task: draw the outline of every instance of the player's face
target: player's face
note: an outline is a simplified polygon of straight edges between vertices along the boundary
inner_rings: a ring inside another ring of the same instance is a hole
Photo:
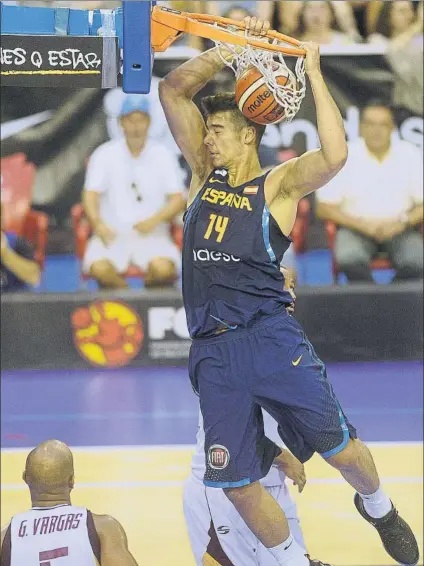
[[[148,115],[142,112],[137,111],[122,117],[120,121],[125,136],[127,140],[142,142],[146,139],[150,123],[150,119]]]
[[[392,116],[390,110],[384,107],[373,107],[371,108],[365,109],[361,120],[361,134],[369,150],[377,152],[389,149],[391,137],[394,127]]]
[[[214,167],[228,168],[233,163],[237,161],[244,152],[243,135],[243,130],[238,129],[228,112],[220,112],[207,118],[207,133],[204,142],[208,149]]]

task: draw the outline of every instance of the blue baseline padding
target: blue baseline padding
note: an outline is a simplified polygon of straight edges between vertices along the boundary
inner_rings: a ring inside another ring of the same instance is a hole
[[[123,0],[123,48],[124,52],[123,63],[123,88],[124,92],[129,93],[144,94],[149,92],[151,80],[153,63],[153,51],[151,47],[150,27],[151,23],[150,15],[152,2],[144,0]]]

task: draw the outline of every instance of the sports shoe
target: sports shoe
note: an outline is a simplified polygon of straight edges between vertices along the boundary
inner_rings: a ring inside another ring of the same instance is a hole
[[[318,560],[314,560],[309,557],[309,555],[307,555],[307,557],[309,560],[310,566],[330,566],[329,564],[325,563],[322,562]]]
[[[366,512],[362,498],[356,493],[354,499],[354,503],[359,513],[365,520],[375,527],[380,536],[386,551],[395,561],[404,566],[416,566],[419,559],[419,551],[416,539],[410,527],[399,515],[392,503],[392,508],[387,515],[379,519],[373,518]]]

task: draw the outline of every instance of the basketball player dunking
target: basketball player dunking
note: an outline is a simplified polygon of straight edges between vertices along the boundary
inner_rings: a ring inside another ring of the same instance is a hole
[[[264,435],[261,406],[279,423],[279,433],[284,443],[298,459],[304,462],[317,452],[339,471],[356,492],[355,504],[360,514],[376,528],[388,553],[401,564],[414,565],[419,560],[418,546],[411,529],[400,517],[382,487],[371,455],[342,411],[326,375],[326,370],[297,321],[286,312],[286,305],[292,301],[288,293],[281,293],[282,281],[279,265],[289,242],[299,199],[327,183],[343,166],[348,156],[342,117],[325,84],[320,69],[319,46],[305,42],[305,65],[315,101],[321,148],[289,161],[263,175],[258,156],[258,147],[264,128],[248,121],[239,110],[232,95],[220,94],[203,100],[206,124],[192,98],[225,66],[215,48],[185,63],[170,73],[160,84],[160,97],[172,133],[192,171],[192,179],[184,226],[183,271],[183,292],[189,330],[193,340],[189,362],[190,379],[199,395],[205,430],[206,471],[204,478],[205,485],[224,489],[226,494],[253,533],[282,566],[308,566],[308,560],[292,536],[283,512],[278,504],[258,481],[267,474],[280,449]],[[246,22],[252,35],[261,35],[269,29],[269,23],[250,17]]]
[[[264,546],[260,544],[254,535],[248,528],[221,489],[205,487],[203,483],[205,471],[203,418],[200,411],[197,435],[196,449],[192,457],[191,472],[184,485],[183,496],[183,505],[186,524],[192,549],[197,566],[276,566],[275,559]],[[308,557],[296,505],[290,494],[287,484],[287,478],[291,478],[301,493],[305,485],[306,479],[303,466],[287,449],[283,451],[272,467],[266,477],[260,480],[262,484],[282,508],[287,519],[292,535]],[[290,315],[294,313],[296,297],[295,290],[295,282],[292,274],[288,269],[281,267],[284,277],[284,287],[292,296],[292,303],[286,307]],[[265,434],[277,444],[283,447],[277,431],[277,423],[263,410]],[[329,566],[331,565],[309,558],[310,566]]]
[[[127,538],[122,526],[113,517],[106,515],[94,515],[85,508],[72,506],[70,493],[74,486],[73,455],[66,445],[56,440],[50,440],[41,444],[28,455],[23,478],[30,490],[32,507],[29,511],[13,517],[9,525],[1,531],[1,566],[44,566],[48,565],[75,566],[138,566],[128,549]]]

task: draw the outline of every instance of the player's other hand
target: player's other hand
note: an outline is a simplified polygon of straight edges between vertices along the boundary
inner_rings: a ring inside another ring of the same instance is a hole
[[[248,31],[248,35],[253,36],[265,36],[270,29],[271,29],[271,25],[269,21],[264,21],[254,16],[252,17],[245,17],[244,22]]]
[[[303,48],[306,52],[305,61],[305,69],[307,74],[310,75],[321,71],[320,66],[320,48],[318,43],[312,42],[302,42],[299,47]]]
[[[287,477],[293,480],[294,485],[298,486],[298,490],[301,494],[305,486],[306,482],[306,476],[304,466],[300,461],[287,450],[283,449],[281,454],[276,458],[274,462],[281,471],[285,473]]]

